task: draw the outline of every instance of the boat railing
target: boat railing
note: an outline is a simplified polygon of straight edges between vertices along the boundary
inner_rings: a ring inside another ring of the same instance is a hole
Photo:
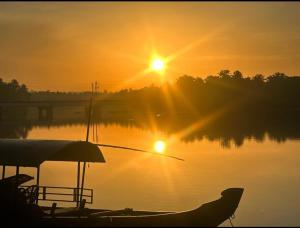
[[[71,187],[64,187],[44,186],[38,186],[38,201],[49,201],[70,202],[79,202],[80,198],[81,188]],[[83,199],[85,199],[87,204],[92,204],[93,202],[93,189],[83,188],[82,200]],[[27,188],[31,186],[28,186],[22,185],[21,188]]]

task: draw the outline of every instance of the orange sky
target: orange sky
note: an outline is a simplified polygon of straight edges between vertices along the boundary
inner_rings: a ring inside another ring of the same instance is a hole
[[[300,55],[300,2],[251,2],[129,2],[125,3],[117,2],[91,2],[61,3],[0,2],[0,77],[6,80],[16,79],[22,83],[27,84],[29,88],[39,90],[69,90],[74,91],[89,90],[91,82],[97,80],[100,84],[101,89],[115,90],[124,87],[138,88],[152,84],[160,85],[162,77],[155,73],[141,74],[148,67],[150,58],[154,50],[162,56],[175,56],[168,66],[162,80],[172,82],[181,75],[186,74],[205,77],[210,74],[215,74],[222,69],[234,70],[238,69],[246,75],[261,73],[268,75],[278,71],[291,75],[300,75],[299,59]]]

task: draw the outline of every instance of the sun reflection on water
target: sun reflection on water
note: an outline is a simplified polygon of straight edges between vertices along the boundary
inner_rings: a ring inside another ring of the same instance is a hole
[[[154,147],[155,152],[162,154],[163,154],[166,148],[166,143],[162,140],[157,140],[156,142],[155,140]]]

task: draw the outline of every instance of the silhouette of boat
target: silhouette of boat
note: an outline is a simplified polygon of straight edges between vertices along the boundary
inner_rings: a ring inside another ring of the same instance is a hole
[[[38,202],[41,188],[45,191],[45,186],[39,186],[39,171],[41,163],[48,160],[57,161],[105,162],[103,155],[97,145],[88,142],[78,141],[50,140],[7,140],[0,139],[0,163],[3,167],[3,175],[0,184],[0,193],[1,209],[0,218],[2,223],[7,222],[11,225],[66,226],[75,226],[79,227],[90,226],[98,227],[107,226],[217,226],[221,224],[226,220],[231,218],[238,206],[243,193],[243,188],[230,188],[223,191],[220,199],[204,204],[193,210],[181,212],[140,211],[136,211],[128,208],[120,210],[95,209],[85,208],[86,199],[83,198],[79,199],[79,188],[74,188],[74,202],[78,203],[76,207],[62,208],[56,208],[56,203],[52,203],[52,207],[43,207],[38,205]],[[19,166],[32,167],[38,168],[37,179],[37,183],[26,188],[23,184],[34,179],[26,174],[19,174]],[[5,166],[16,166],[16,175],[11,177],[5,177]]]
[[[34,189],[35,186],[31,186],[23,192],[20,188],[13,188],[33,178],[24,174],[20,174],[6,178],[0,181],[1,199],[2,203],[1,208],[1,220],[7,222],[11,225],[42,226],[67,226],[84,227],[88,226],[92,227],[113,226],[217,226],[221,224],[232,216],[237,208],[243,193],[243,188],[230,188],[223,191],[220,199],[202,205],[198,208],[193,210],[181,212],[165,212],[137,211],[127,208],[123,210],[90,209],[81,207],[77,208],[61,208],[56,211],[54,207],[47,211],[47,207],[41,207],[35,204],[34,197],[38,196],[35,194],[25,194],[30,189]]]
[[[183,212],[160,212],[140,211],[136,211],[129,209],[120,210],[116,211],[110,210],[97,212],[87,213],[85,217],[65,216],[53,218],[42,218],[35,223],[39,225],[62,226],[68,225],[73,226],[139,226],[137,227],[144,226],[217,226],[221,224],[232,216],[237,208],[243,192],[243,188],[230,188],[225,190],[221,193],[222,197],[220,199],[204,204],[197,209]]]

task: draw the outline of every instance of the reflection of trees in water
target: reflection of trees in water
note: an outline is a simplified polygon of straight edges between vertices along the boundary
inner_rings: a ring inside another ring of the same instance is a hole
[[[295,139],[300,138],[300,117],[297,113],[293,113],[282,115],[277,113],[272,116],[260,113],[256,114],[251,112],[242,116],[237,114],[230,117],[231,116],[225,116],[216,120],[189,134],[182,137],[183,142],[191,142],[205,138],[211,141],[219,141],[223,147],[229,147],[233,145],[239,147],[243,145],[245,139],[253,139],[258,142],[263,142],[267,136],[271,140],[278,142],[284,142],[288,139]],[[189,124],[185,123],[182,127]],[[191,124],[194,121],[190,120]]]
[[[33,128],[30,125],[22,122],[17,122],[13,123],[1,123],[0,126],[0,138],[19,138],[23,139],[27,138],[28,134],[28,132]]]
[[[19,119],[15,121],[9,120],[11,121],[4,121],[0,122],[0,138],[19,138],[26,139],[29,133],[33,128],[38,127],[44,127],[50,129],[54,127],[64,127],[81,126],[86,125],[87,121],[83,119],[63,120],[41,121],[35,121],[21,120]],[[105,127],[113,125],[117,125],[123,127],[129,128],[138,127],[135,122],[129,119],[125,118],[120,118],[116,119],[105,119],[104,121],[96,120],[95,123]]]
[[[233,145],[237,147],[241,147],[246,139],[253,139],[258,142],[263,142],[267,136],[271,140],[278,142],[284,142],[289,139],[300,139],[300,115],[297,111],[289,112],[285,112],[285,110],[269,110],[266,112],[256,112],[256,110],[235,110],[215,120],[188,134],[181,137],[182,142],[189,142],[200,141],[205,138],[211,141],[219,141],[223,147],[229,147]],[[196,122],[201,119],[201,117],[197,118],[193,117],[177,117],[173,118],[167,116],[162,118],[155,118],[156,128],[168,135],[172,135],[182,131]],[[153,129],[153,121],[147,121],[146,118],[139,117],[135,123],[135,127]]]
[[[283,142],[289,139],[295,139],[300,138],[300,115],[296,112],[287,113],[275,111],[271,111],[267,113],[256,113],[252,111],[246,112],[239,112],[231,113],[210,123],[205,125],[200,128],[181,137],[182,142],[189,142],[200,141],[205,138],[211,141],[219,141],[222,146],[228,148],[233,145],[238,147],[242,146],[245,139],[253,139],[259,142],[263,142],[267,135],[272,141]],[[49,122],[33,121],[20,121],[0,124],[0,138],[26,138],[30,130],[35,127],[60,127],[86,125],[86,120],[82,119],[74,120],[54,120]],[[197,119],[189,117],[172,117],[162,116],[154,118],[154,122],[157,129],[169,136],[182,131],[194,123]],[[101,126],[106,126],[116,125],[127,128],[153,129],[153,121],[149,121],[149,118],[145,115],[140,115],[132,119],[120,116],[107,118],[97,119],[94,122]]]
[[[253,139],[259,142],[263,142],[266,138],[267,134],[270,140],[278,142],[284,142],[288,139],[295,139],[300,138],[300,119],[298,113],[286,114],[283,117],[281,114],[277,115],[275,114],[271,116],[267,115],[259,114],[259,117],[253,113],[249,113],[240,118],[237,115],[233,118],[226,116],[217,120],[190,134],[183,137],[182,140],[186,142],[191,142],[197,140],[201,140],[205,138],[212,141],[220,140],[221,145],[225,147],[230,147],[232,144],[238,147],[243,145],[245,139]]]

